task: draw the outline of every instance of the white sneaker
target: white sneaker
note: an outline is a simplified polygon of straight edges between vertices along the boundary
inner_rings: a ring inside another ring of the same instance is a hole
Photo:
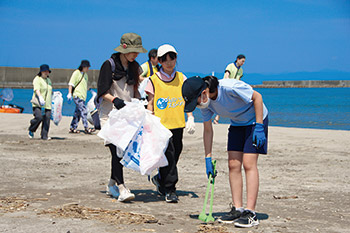
[[[118,201],[123,202],[131,201],[131,200],[135,199],[135,195],[132,193],[131,193],[129,189],[124,186],[126,185],[122,185],[122,186],[123,187],[119,188],[120,194],[118,198]]]
[[[116,185],[110,186],[107,185],[106,188],[106,193],[107,195],[112,197],[114,198],[118,198],[120,194],[119,191],[118,187]]]

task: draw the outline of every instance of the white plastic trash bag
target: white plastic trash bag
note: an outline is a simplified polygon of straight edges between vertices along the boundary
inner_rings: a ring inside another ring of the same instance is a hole
[[[90,91],[92,95],[92,96],[88,102],[87,105],[87,111],[90,112],[96,109],[95,105],[94,100],[97,94],[95,91],[91,90]]]
[[[160,167],[168,166],[168,162],[164,154],[168,146],[169,139],[172,137],[172,132],[162,125],[160,121],[160,118],[153,115],[147,111],[143,126],[142,144],[140,152],[140,171],[142,175],[151,175],[152,171]]]
[[[154,116],[151,112],[145,109],[141,101],[137,100],[132,100],[132,102],[126,102],[126,106],[119,110],[114,109],[110,113],[107,121],[102,128],[98,135],[105,140],[105,143],[113,143],[118,149],[123,151],[123,153],[117,153],[123,155],[121,162],[125,167],[129,168],[141,173],[143,175],[150,175],[153,170],[162,167],[167,166],[168,162],[164,154],[167,148],[169,140],[172,135],[171,131],[162,125],[159,117]]]
[[[160,118],[153,115],[148,110],[146,112],[145,118],[140,128],[134,136],[124,153],[123,158],[120,162],[122,165],[126,167],[141,173],[143,175],[151,175],[152,171],[160,167],[168,166],[168,162],[164,154],[167,148],[169,140],[172,135],[171,131],[164,127],[160,122]]]
[[[123,159],[120,162],[123,166],[129,168],[138,172],[142,172],[140,170],[140,151],[142,143],[143,127],[142,125],[140,128],[134,136],[133,138],[126,149],[123,155]]]
[[[92,95],[92,96],[88,102],[87,105],[87,113],[88,111],[87,118],[88,122],[92,125],[94,125],[94,122],[91,115],[91,112],[95,110],[96,108],[94,101],[95,98],[97,94],[95,91],[91,90],[90,91]]]
[[[125,151],[130,142],[140,127],[145,115],[146,110],[140,101],[136,100],[132,100],[132,102],[125,102],[126,106],[119,110],[113,109],[109,114],[108,119],[98,134],[98,136],[104,139],[106,144],[112,143],[123,151]]]
[[[63,102],[62,93],[58,91],[54,91],[56,92],[53,92],[52,101],[52,107],[51,120],[55,123],[53,124],[58,125],[62,118],[62,110]]]
[[[138,88],[138,90],[141,96],[141,98],[145,98],[144,99],[146,98],[146,94],[145,89],[148,83],[149,79],[150,78],[145,78],[140,84]]]

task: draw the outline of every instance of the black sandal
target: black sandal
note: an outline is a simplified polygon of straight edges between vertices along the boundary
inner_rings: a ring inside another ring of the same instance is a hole
[[[88,134],[92,134],[92,129],[88,128],[85,128],[85,133]]]
[[[70,133],[74,134],[78,134],[81,132],[75,129],[73,129],[71,128],[69,132]]]

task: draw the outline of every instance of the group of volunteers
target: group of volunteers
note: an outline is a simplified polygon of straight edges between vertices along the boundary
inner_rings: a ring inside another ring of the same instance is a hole
[[[48,135],[50,123],[52,104],[51,100],[52,98],[52,83],[49,75],[51,71],[48,64],[44,64],[40,66],[40,70],[33,81],[33,96],[31,101],[33,109],[34,118],[30,121],[29,132],[29,138],[34,138],[34,133],[42,122],[41,139],[46,140],[52,139]],[[77,129],[80,120],[81,118],[85,129],[85,133],[90,134],[94,130],[88,127],[87,114],[88,114],[85,102],[87,97],[88,83],[88,77],[87,73],[91,63],[87,60],[82,60],[80,65],[77,70],[74,71],[70,79],[69,84],[67,99],[69,103],[73,100],[76,105],[75,111],[71,123],[69,133],[80,133]]]
[[[157,174],[151,178],[159,195],[164,196],[166,203],[177,203],[179,199],[176,193],[176,185],[179,177],[177,165],[183,148],[183,137],[184,129],[192,135],[195,131],[195,126],[193,112],[198,106],[203,118],[203,139],[205,155],[206,174],[215,176],[212,162],[213,130],[212,121],[217,124],[220,116],[230,119],[227,144],[229,174],[232,202],[229,212],[220,218],[218,222],[231,223],[238,227],[251,227],[259,224],[255,210],[259,186],[259,176],[257,164],[259,154],[267,154],[268,118],[268,112],[259,93],[253,90],[251,86],[240,80],[243,75],[242,67],[246,59],[244,55],[238,55],[236,61],[228,65],[225,70],[224,78],[220,80],[213,76],[187,78],[184,74],[176,69],[178,54],[177,50],[170,44],[161,45],[158,49],[152,49],[149,53],[149,60],[140,66],[136,59],[139,53],[144,53],[148,51],[143,47],[141,37],[134,33],[126,33],[121,37],[119,46],[114,49],[116,52],[102,64],[99,75],[96,101],[98,106],[100,121],[102,126],[107,122],[109,113],[114,109],[121,109],[133,98],[141,98],[143,94],[148,101],[147,109],[151,111],[172,134],[165,152],[169,164],[165,167],[160,167]],[[47,133],[49,128],[51,85],[51,81],[48,77],[50,70],[48,65],[41,65],[39,74],[34,79],[34,96],[38,97],[41,106],[33,105],[34,118],[29,129],[31,137],[42,120],[43,128],[41,134],[42,139],[48,139]],[[87,60],[83,60],[80,66],[73,74],[69,83],[69,93],[67,98],[75,102],[76,108],[70,128],[70,133],[76,133],[79,119],[82,118],[86,133],[91,133],[87,125],[85,104],[88,78],[87,74],[90,64]],[[136,197],[125,185],[123,173],[123,167],[120,162],[123,152],[113,144],[106,144],[111,154],[111,174],[106,193],[122,202],[131,201]],[[245,170],[247,198],[246,208],[243,205],[243,189],[242,166]],[[140,83],[144,83],[142,91],[140,92]],[[42,108],[46,110],[42,117]]]

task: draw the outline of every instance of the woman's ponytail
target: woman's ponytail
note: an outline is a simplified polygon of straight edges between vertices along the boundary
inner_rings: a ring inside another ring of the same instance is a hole
[[[203,79],[207,85],[209,89],[210,94],[211,93],[215,93],[219,84],[218,78],[214,76],[207,76],[203,78]]]

